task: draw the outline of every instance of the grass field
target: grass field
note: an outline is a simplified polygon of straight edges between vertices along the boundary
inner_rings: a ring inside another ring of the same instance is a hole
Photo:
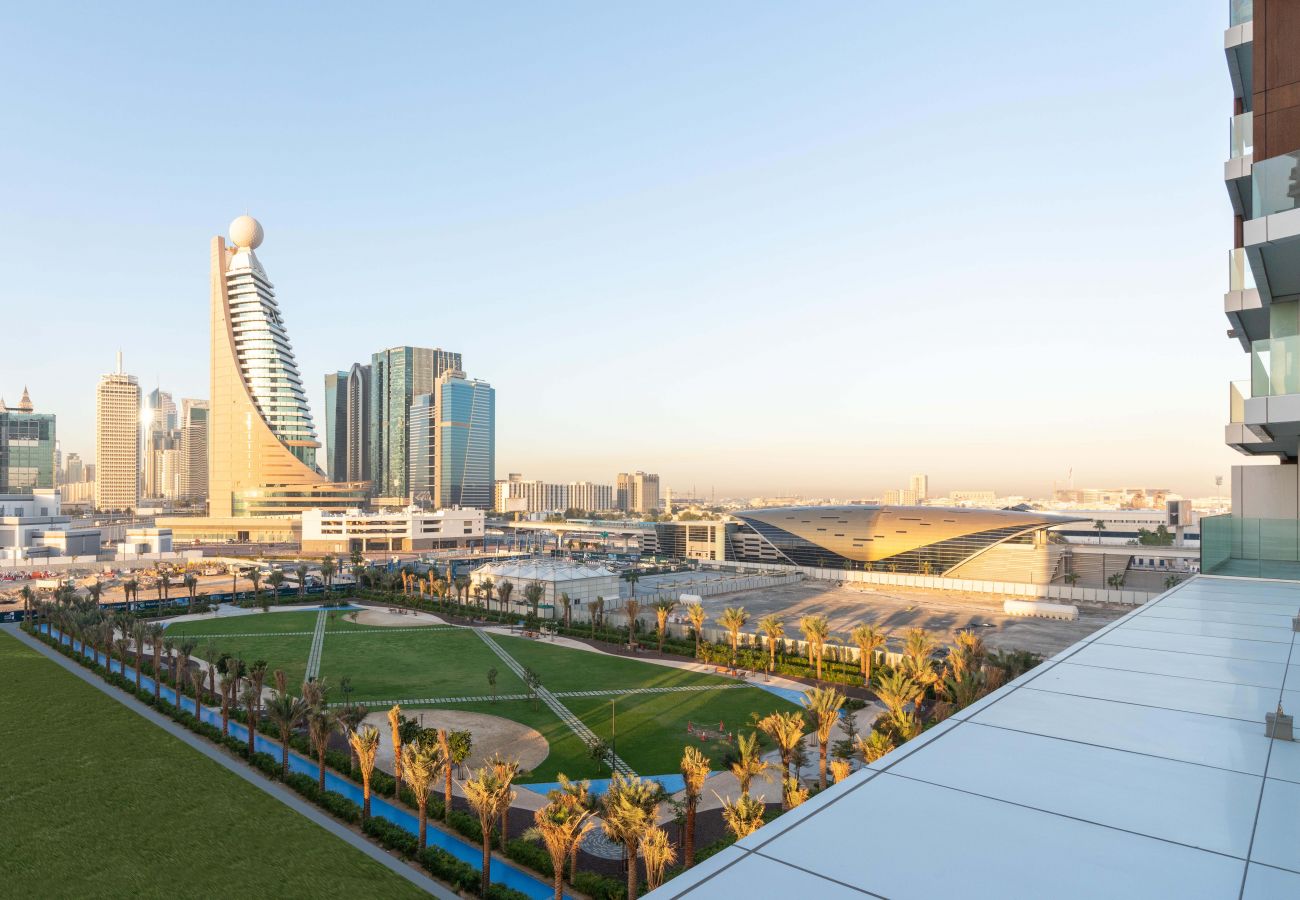
[[[560,772],[572,777],[608,777],[608,767],[590,758],[586,745],[543,703],[511,700],[440,704],[435,698],[479,697],[490,693],[486,672],[496,668],[498,695],[525,694],[526,686],[473,630],[440,627],[396,628],[356,625],[340,614],[330,618],[322,650],[320,674],[336,687],[347,676],[354,689],[351,699],[363,701],[403,701],[406,708],[446,708],[502,716],[537,729],[551,745],[548,757],[524,781],[552,782]],[[702,744],[687,733],[688,723],[707,724],[715,730],[720,722],[731,732],[748,726],[752,714],[794,708],[788,701],[757,688],[728,687],[718,690],[616,695],[617,753],[640,773],[655,775],[676,772],[684,744],[693,743],[719,767],[732,748],[721,740]],[[521,665],[538,673],[543,686],[553,692],[699,686],[720,687],[735,685],[732,679],[637,660],[569,648],[546,641],[495,635],[494,640]],[[300,682],[312,639],[300,632],[314,629],[317,612],[276,613],[178,623],[168,628],[169,634],[198,636],[201,650],[210,640],[218,652],[238,652],[245,660],[266,659],[273,668],[284,668],[293,683]],[[559,699],[600,738],[611,739],[611,696],[571,697]]]
[[[0,694],[0,722],[7,723],[0,744],[0,811],[5,849],[3,893],[7,896],[262,896],[266,895],[353,898],[360,896],[427,897],[414,886],[8,635],[0,633],[0,670],[6,673],[7,686]]]

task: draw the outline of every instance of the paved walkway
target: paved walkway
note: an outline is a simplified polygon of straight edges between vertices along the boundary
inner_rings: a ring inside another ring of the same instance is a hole
[[[536,689],[537,695],[561,720],[572,731],[589,747],[596,745],[600,740],[589,728],[548,690],[540,685]],[[475,629],[476,633],[503,661],[515,674],[526,681],[525,669],[511,656],[483,629]],[[610,752],[611,766],[615,772],[634,777],[636,772],[620,757]]]
[[[127,694],[101,680],[98,676],[21,631],[17,625],[2,625],[4,630],[64,669],[241,778],[284,804],[431,895],[448,900],[457,900],[458,895],[379,848],[281,785],[266,779],[243,762],[227,755],[208,742]]]
[[[306,681],[315,681],[319,674],[321,657],[328,619],[327,611],[322,610],[318,614],[310,648],[304,677]]]

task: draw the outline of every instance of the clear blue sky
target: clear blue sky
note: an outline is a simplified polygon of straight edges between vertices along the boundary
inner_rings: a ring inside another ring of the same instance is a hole
[[[1230,89],[1222,48],[1226,1],[1082,3],[788,3],[256,5],[24,4],[6,11],[0,232],[4,345],[0,391],[12,404],[27,382],[39,409],[57,412],[64,450],[93,455],[94,383],[123,348],[128,370],[181,396],[207,396],[208,240],[244,211],[261,219],[267,234],[259,255],[274,282],[323,432],[322,375],[406,342],[462,350],[468,371],[498,388],[498,475],[609,481],[620,468],[658,470],[675,491],[864,496],[928,471],[933,487],[1043,493],[1072,467],[1078,484],[1158,484],[1203,496],[1237,458],[1221,446],[1229,381],[1250,374],[1222,315],[1231,214],[1220,173],[1228,152]]]

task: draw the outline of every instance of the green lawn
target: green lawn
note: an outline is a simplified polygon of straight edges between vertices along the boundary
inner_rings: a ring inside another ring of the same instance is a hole
[[[525,685],[477,634],[469,630],[436,627],[409,629],[354,625],[341,614],[332,617],[322,650],[321,675],[337,688],[343,677],[351,679],[354,700],[402,701],[487,695],[490,691],[485,673],[497,668],[497,694],[525,693]],[[726,690],[619,696],[617,702],[618,754],[639,772],[654,775],[676,772],[684,745],[692,742],[719,767],[733,745],[718,741],[701,744],[687,733],[687,723],[725,724],[729,731],[747,727],[752,714],[794,708],[790,703],[758,688],[731,688]],[[499,636],[493,638],[521,664],[538,672],[544,686],[555,692],[631,688],[735,684],[735,680],[638,660],[564,647],[548,641]],[[221,652],[239,653],[245,660],[266,659],[273,668],[284,668],[293,685],[301,680],[312,639],[307,635],[288,633],[314,628],[316,612],[244,616],[174,625],[177,633],[191,633],[200,625]],[[448,708],[499,715],[538,729],[550,744],[550,755],[527,780],[552,782],[560,772],[575,778],[609,776],[606,768],[590,759],[586,746],[545,705],[519,701],[459,703]],[[610,697],[560,697],[596,734],[610,739]],[[270,632],[262,636],[236,636],[254,630]],[[433,708],[441,705],[407,703],[403,706]]]
[[[192,655],[206,661],[226,653],[240,657],[245,663],[250,664],[258,660],[265,660],[268,664],[268,672],[272,673],[277,669],[285,670],[288,685],[297,687],[305,678],[306,662],[310,651],[311,637],[304,635],[272,635],[261,636],[212,636],[194,635],[198,643]],[[269,674],[265,683],[273,685],[273,679]],[[209,644],[215,649],[215,653],[209,651]]]
[[[0,722],[7,723],[0,745],[0,822],[4,823],[5,860],[3,893],[8,896],[262,896],[266,895],[353,898],[361,896],[426,896],[413,885],[9,636],[0,633],[0,671],[6,672],[6,689],[0,693]]]
[[[492,692],[486,677],[489,669],[497,668],[497,694],[524,693],[525,686],[476,634],[467,630],[396,631],[380,627],[375,633],[327,634],[321,656],[321,674],[336,686],[344,675],[349,677],[355,690],[351,697],[358,700],[399,700],[435,697],[458,697],[487,695]]]
[[[687,723],[704,724],[715,731],[721,722],[730,731],[750,731],[750,715],[794,709],[793,703],[758,688],[735,688],[730,690],[642,695],[620,695],[614,707],[614,720],[611,724],[611,697],[562,697],[564,704],[603,740],[610,741],[612,724],[617,730],[616,748],[619,755],[641,774],[656,775],[677,772],[684,748],[688,743],[700,749],[718,769],[734,746],[720,741],[701,742],[687,733]]]
[[[731,679],[606,654],[568,648],[545,641],[494,635],[504,649],[523,665],[532,669],[540,675],[544,686],[553,691],[561,691],[733,683]]]

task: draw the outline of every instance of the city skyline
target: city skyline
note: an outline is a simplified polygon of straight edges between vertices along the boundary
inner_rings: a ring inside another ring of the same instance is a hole
[[[347,36],[363,45],[463,36],[479,57],[455,51],[377,102],[385,73],[324,72],[313,59],[340,37],[327,20],[301,50],[285,44],[290,22],[274,10],[246,47],[208,39],[182,13],[129,23],[94,9],[71,27],[30,8],[19,12],[14,66],[36,45],[89,54],[105,76],[88,88],[57,71],[19,99],[31,140],[0,149],[9,168],[32,173],[0,216],[0,237],[23,264],[9,281],[25,328],[96,335],[104,346],[53,357],[40,341],[20,344],[5,366],[3,393],[29,383],[59,420],[62,449],[93,457],[95,381],[121,347],[143,389],[205,399],[206,259],[194,249],[242,210],[256,214],[277,237],[269,252],[318,431],[324,422],[323,375],[398,343],[456,347],[498,391],[498,470],[537,472],[554,481],[607,480],[631,466],[660,472],[666,486],[722,495],[871,496],[927,470],[937,490],[994,488],[999,494],[1045,494],[1073,468],[1078,484],[1158,484],[1203,497],[1238,458],[1222,444],[1224,382],[1249,373],[1223,332],[1220,306],[1226,267],[1222,188],[1214,181],[1229,142],[1220,61],[1203,49],[1222,40],[1221,8],[1102,3],[1085,10],[1033,10],[1008,22],[961,10],[937,48],[970,75],[960,86],[928,72],[901,99],[889,75],[909,54],[885,44],[861,54],[865,34],[922,27],[923,11],[842,9],[822,19],[780,11],[683,10],[692,26],[628,28],[627,11],[594,11],[580,32],[524,9],[505,22],[487,13],[413,20],[407,35],[365,22]],[[249,160],[235,186],[208,175],[251,151],[202,127],[204,101],[228,96],[211,71],[235,71],[250,65],[259,101],[244,114],[275,139],[276,153]],[[139,100],[78,145],[75,167],[56,148],[68,120],[96,120],[107,89]],[[1032,35],[1065,27],[1114,66],[1100,77],[1081,50],[1042,47]],[[137,44],[178,54],[166,85],[128,57]],[[984,54],[988,42],[1019,39],[1028,50],[1010,67]],[[339,132],[329,122],[392,114],[402,127],[373,118],[374,136]],[[393,155],[382,171],[343,164],[380,143]],[[177,120],[160,141],[144,117],[165,108]],[[1166,233],[1150,240],[1141,208],[1159,209]],[[1041,84],[1026,87],[1019,74],[1050,53]],[[124,264],[146,251],[150,279],[127,278]],[[91,34],[114,37],[113,56],[96,56]],[[1153,47],[1143,60],[1122,52],[1134,40]],[[726,402],[696,403],[701,383]],[[728,34],[721,45],[682,33]],[[651,81],[639,66],[668,61]],[[1114,196],[1135,198],[1118,219]],[[508,24],[501,42],[477,39]],[[400,111],[432,109],[407,123]]]

